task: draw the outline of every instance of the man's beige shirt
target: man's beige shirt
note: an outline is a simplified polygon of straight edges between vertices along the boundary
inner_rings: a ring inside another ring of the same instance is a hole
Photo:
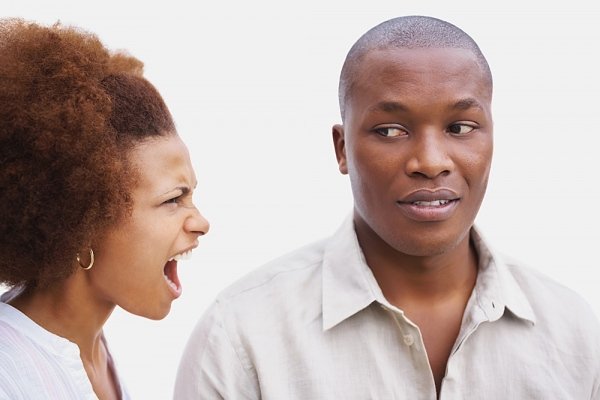
[[[435,385],[419,328],[385,299],[365,260],[356,238],[352,221],[349,217],[335,235],[273,261],[225,290],[201,318],[190,338],[179,366],[174,399],[352,400],[383,399],[435,400]],[[518,399],[565,400],[600,400],[600,326],[591,308],[577,294],[531,269],[504,261],[483,240],[474,228],[471,234],[479,254],[479,274],[463,318],[461,330],[450,356],[440,392],[440,399],[514,400]]]

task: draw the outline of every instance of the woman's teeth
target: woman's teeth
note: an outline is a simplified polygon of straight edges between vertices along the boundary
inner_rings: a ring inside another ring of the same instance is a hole
[[[165,273],[164,276],[164,277],[167,282],[171,288],[172,287],[176,292],[178,290],[177,285],[172,281],[169,278]]]
[[[187,260],[191,258],[191,256],[192,250],[188,250],[188,251],[178,254],[170,258],[169,261],[174,261]]]

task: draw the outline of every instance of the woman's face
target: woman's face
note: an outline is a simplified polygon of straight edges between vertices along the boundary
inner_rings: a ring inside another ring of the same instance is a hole
[[[177,273],[177,259],[186,257],[198,244],[198,237],[208,231],[209,225],[192,202],[192,195],[197,182],[186,146],[176,134],[153,138],[138,144],[130,153],[130,162],[137,171],[138,179],[135,187],[131,191],[133,203],[132,215],[123,219],[119,224],[112,228],[97,242],[93,243],[96,261],[92,269],[87,271],[92,289],[91,296],[110,307],[117,305],[131,313],[153,319],[163,319],[169,312],[172,301],[181,295],[182,288]]]

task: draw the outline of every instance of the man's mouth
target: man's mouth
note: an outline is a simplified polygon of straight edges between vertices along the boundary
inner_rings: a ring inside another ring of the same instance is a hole
[[[461,198],[455,191],[445,188],[440,188],[436,190],[422,189],[412,192],[396,202],[399,209],[405,216],[412,220],[419,222],[439,222],[449,219],[454,213],[457,208]]]
[[[412,204],[416,206],[423,207],[437,207],[445,205],[449,203],[454,200],[444,199],[439,199],[441,200],[425,201],[415,201],[410,204]]]

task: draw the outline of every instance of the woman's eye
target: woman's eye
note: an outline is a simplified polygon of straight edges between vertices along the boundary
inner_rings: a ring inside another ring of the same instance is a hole
[[[387,137],[397,137],[406,135],[407,133],[405,130],[399,127],[395,127],[391,126],[392,127],[385,127],[375,128],[375,132],[382,136]]]
[[[448,127],[448,131],[452,134],[458,135],[462,135],[467,134],[471,132],[476,128],[472,126],[464,124],[453,124]]]
[[[181,196],[178,196],[167,200],[162,203],[164,204],[177,204],[179,201]]]

